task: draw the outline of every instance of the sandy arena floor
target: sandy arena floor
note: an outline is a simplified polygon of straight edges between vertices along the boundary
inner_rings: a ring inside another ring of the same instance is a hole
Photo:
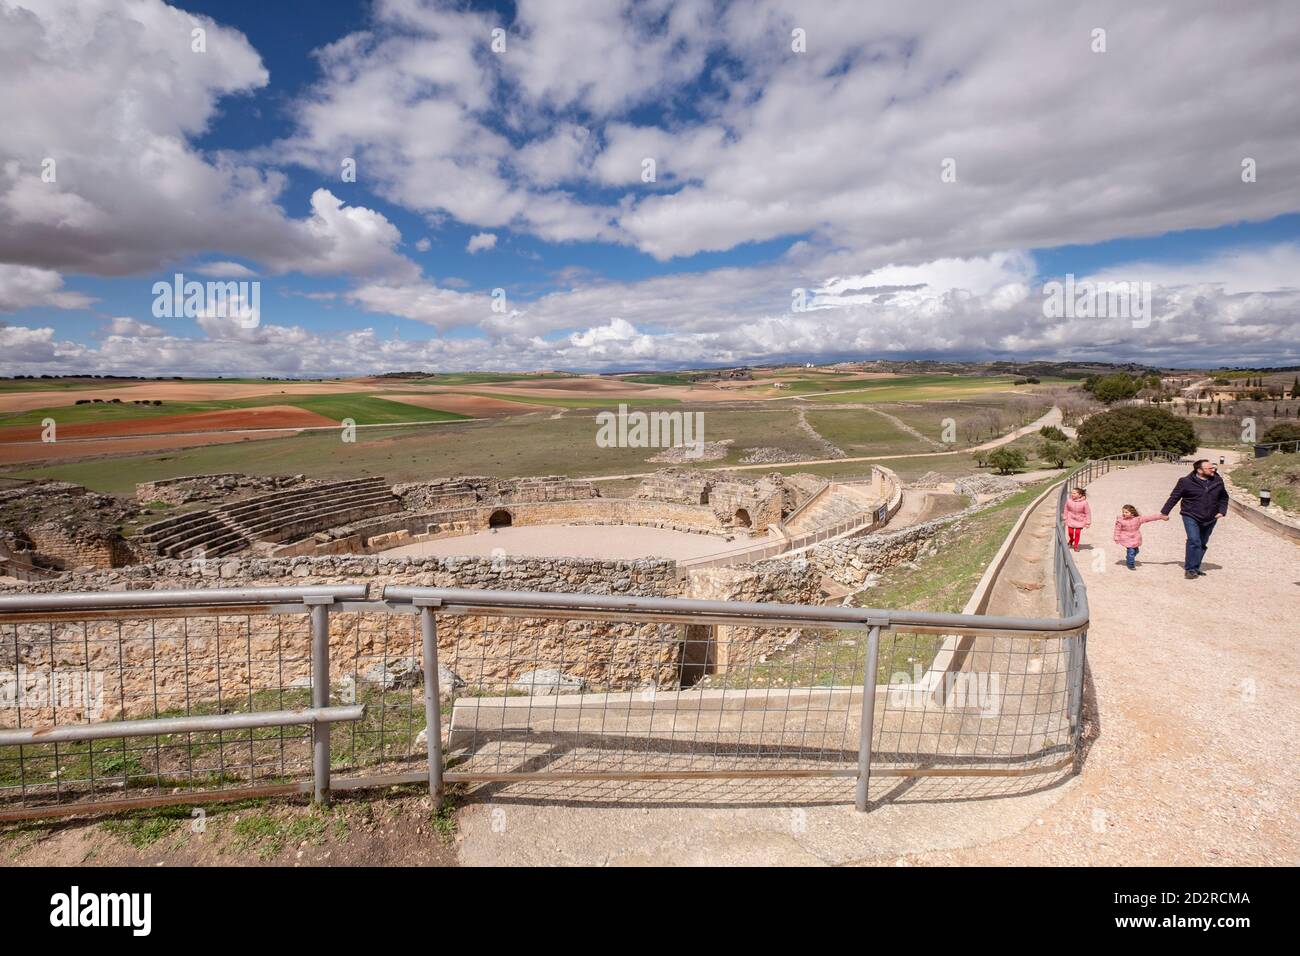
[[[491,556],[498,550],[510,556],[554,557],[561,556],[601,559],[627,559],[654,556],[679,560],[705,556],[739,548],[762,539],[739,536],[730,541],[718,536],[680,532],[657,528],[626,526],[566,526],[541,525],[505,528],[468,535],[403,546],[384,552],[384,556]]]

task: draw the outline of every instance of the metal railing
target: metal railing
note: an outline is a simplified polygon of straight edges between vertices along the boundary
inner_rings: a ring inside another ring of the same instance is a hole
[[[1284,454],[1300,452],[1300,439],[1267,443],[1255,443],[1253,447],[1255,458],[1267,457],[1275,452]]]
[[[354,585],[0,596],[0,820],[303,793],[328,801],[332,790],[406,783],[423,783],[437,796],[446,784],[825,777],[855,780],[855,804],[866,810],[871,777],[1020,777],[1070,772],[1079,745],[1088,599],[1058,520],[1054,546],[1058,617],[1041,619],[858,608],[541,592]],[[1082,465],[1062,483],[1061,494],[1124,462],[1173,457],[1148,453]]]

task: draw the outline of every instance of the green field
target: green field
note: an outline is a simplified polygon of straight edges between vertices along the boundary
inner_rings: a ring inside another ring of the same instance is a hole
[[[467,385],[480,384],[502,384],[510,382],[568,378],[572,376],[561,373],[507,373],[485,372],[464,372],[462,373],[440,373],[421,378],[408,379],[393,377],[393,384]]]
[[[808,401],[834,403],[919,401],[948,399],[983,393],[1015,389],[1012,377],[919,375],[857,383],[840,383],[836,390],[816,389],[826,393],[810,395]]]
[[[219,401],[165,401],[161,406],[137,405],[127,401],[121,403],[108,402],[50,407],[9,414],[0,414],[0,427],[7,426],[38,425],[46,418],[51,418],[61,425],[120,421],[153,418],[226,409],[233,407],[229,402]]]
[[[0,417],[0,426],[39,425],[47,416],[60,424],[77,424],[141,419],[215,411],[272,406],[294,406],[336,421],[351,417],[358,425],[391,424],[411,422],[464,420],[467,416],[373,397],[365,393],[342,393],[340,394],[259,396],[242,399],[194,401],[164,401],[160,406],[109,402],[44,408]]]
[[[261,397],[230,402],[231,407],[254,407],[266,405],[290,405],[336,421],[351,419],[358,425],[377,425],[410,422],[425,422],[466,420],[469,416],[374,397],[364,393],[321,394],[320,395]]]
[[[621,376],[619,380],[633,383],[670,386],[688,386],[694,383],[694,376],[678,373],[650,373],[645,374]]]
[[[619,405],[636,406],[659,406],[680,404],[680,400],[673,398],[623,398],[594,395],[590,398],[559,397],[542,394],[525,396],[477,391],[459,394],[472,394],[477,396],[522,404],[575,409],[598,408],[615,408]]]
[[[933,450],[902,430],[886,419],[870,411],[855,409],[821,409],[806,413],[807,421],[818,433],[850,456],[901,454]]]

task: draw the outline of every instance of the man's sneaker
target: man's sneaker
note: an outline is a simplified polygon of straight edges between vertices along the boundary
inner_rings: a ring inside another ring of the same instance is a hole
[[[1206,572],[1203,571],[1198,568],[1195,572],[1197,576],[1206,576]]]
[[[1185,571],[1185,579],[1193,580],[1198,578],[1199,575],[1194,571]]]

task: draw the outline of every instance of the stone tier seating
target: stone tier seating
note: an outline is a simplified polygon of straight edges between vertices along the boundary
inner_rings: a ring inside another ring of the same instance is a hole
[[[799,512],[792,521],[788,519],[783,527],[787,534],[794,536],[811,532],[852,520],[866,520],[872,511],[883,502],[872,496],[869,486],[858,487],[840,484],[832,484],[811,504]]]
[[[383,478],[376,477],[326,483],[246,498],[213,509],[183,514],[144,526],[136,536],[136,540],[152,546],[164,557],[190,557],[201,547],[205,557],[216,557],[247,549],[255,541],[279,542],[301,538],[321,530],[401,510],[401,501],[391,491]]]

